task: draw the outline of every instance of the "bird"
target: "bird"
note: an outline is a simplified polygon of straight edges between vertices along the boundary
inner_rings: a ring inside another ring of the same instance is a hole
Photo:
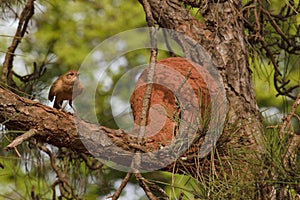
[[[62,75],[53,83],[51,87],[48,95],[48,99],[52,102],[55,96],[55,99],[53,107],[57,109],[62,109],[62,104],[64,100],[68,100],[70,105],[73,110],[75,110],[72,105],[72,100],[74,100],[77,96],[81,94],[84,88],[84,87],[80,80],[79,79],[79,72],[75,70],[71,70]]]

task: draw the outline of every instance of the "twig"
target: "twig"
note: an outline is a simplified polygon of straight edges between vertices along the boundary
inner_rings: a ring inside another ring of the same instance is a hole
[[[140,137],[144,138],[148,115],[150,103],[152,86],[153,78],[154,78],[155,68],[157,53],[156,32],[154,21],[151,10],[151,6],[147,0],[143,0],[142,2],[146,14],[146,18],[149,29],[151,44],[151,49],[150,64],[148,68],[148,72],[147,79],[146,88],[142,104],[142,109],[140,117],[140,132],[139,130]]]
[[[151,191],[148,185],[147,184],[146,179],[143,177],[142,176],[140,173],[135,173],[135,176],[140,185],[143,189],[145,192],[147,196],[150,200],[158,200],[158,199]]]
[[[295,114],[297,108],[300,103],[300,92],[299,92],[296,98],[296,99],[293,104],[290,112],[286,118],[284,120],[283,124],[281,126],[279,133],[280,138],[282,139],[286,128],[290,122],[292,118]]]
[[[14,149],[18,157],[21,158],[22,157],[17,148],[15,146]]]
[[[144,137],[147,121],[150,104],[153,78],[154,78],[155,67],[156,57],[157,51],[152,49],[151,52],[150,64],[148,68],[149,68],[148,73],[146,87],[142,104],[142,111],[140,117],[140,131],[139,133],[142,138]],[[151,27],[150,30],[151,33],[150,34],[156,35],[156,31],[154,27]]]
[[[14,55],[15,51],[25,34],[28,26],[29,21],[33,15],[34,13],[34,0],[28,0],[28,1],[23,10],[20,16],[20,18],[18,26],[15,35],[9,48],[5,56],[5,59],[3,65],[2,71],[1,82],[5,83],[7,82],[9,86],[14,86],[15,84],[12,78],[13,73],[12,72]]]
[[[92,160],[90,163],[89,156],[87,154],[81,153],[80,156],[85,162],[87,166],[90,170],[98,170],[100,169],[105,165],[99,161],[99,160],[95,158],[91,158]]]
[[[191,73],[191,68],[189,68],[186,74],[185,78],[180,85],[177,90],[175,95],[178,96],[180,95],[181,91],[182,88],[187,81],[190,77]]]
[[[144,139],[146,128],[149,111],[152,89],[152,83],[154,78],[156,62],[157,54],[156,31],[154,21],[151,10],[151,6],[147,0],[143,0],[142,3],[143,4],[146,15],[146,19],[149,27],[150,38],[151,42],[151,49],[150,64],[148,68],[148,71],[146,84],[146,88],[143,99],[140,117],[140,123],[139,136],[142,140],[142,144],[144,143]],[[141,174],[139,173],[138,169],[140,165],[141,161],[141,155],[139,154],[135,154],[135,155],[132,162],[132,166],[131,166],[140,185],[143,189],[150,200],[155,200],[157,199],[152,193],[150,190]],[[123,181],[124,182],[125,178]]]
[[[258,37],[257,34],[261,32],[260,21],[259,22],[260,14],[258,14],[258,10],[256,6],[255,6],[254,11],[253,10],[254,14],[257,27],[256,25],[255,30],[256,28],[255,32],[256,30],[256,36],[254,37]],[[255,0],[254,3],[254,5],[258,5],[257,4],[257,0]],[[260,8],[260,5],[259,6]]]
[[[30,129],[30,130],[21,135],[16,138],[6,147],[5,146],[5,150],[12,150],[10,149],[15,148],[26,140],[32,137],[37,134],[37,130],[35,129]]]
[[[112,200],[117,200],[119,197],[121,193],[127,184],[132,174],[133,173],[128,172],[122,182],[118,189],[112,196],[106,198],[112,198]]]
[[[160,199],[168,200],[169,199],[167,194],[166,193],[162,188],[155,184],[151,184],[150,186],[153,192],[153,190],[154,190],[160,193],[159,198]]]
[[[75,192],[75,189],[73,188],[67,175],[64,175],[63,173],[57,164],[56,159],[56,158],[52,152],[45,146],[40,143],[37,143],[37,147],[43,151],[49,156],[52,169],[54,170],[57,176],[58,180],[55,181],[52,186],[53,191],[55,192],[55,186],[58,185],[60,189],[60,192],[62,196],[68,199],[68,196],[71,195],[72,197],[72,199],[79,199]],[[55,198],[55,196],[52,197]],[[54,193],[53,195],[55,195]]]
[[[152,15],[151,6],[147,0],[142,0],[142,3],[146,14],[146,18],[149,28],[150,37],[151,43],[151,49],[150,64],[148,67],[148,71],[146,83],[146,88],[143,99],[142,104],[140,119],[139,138],[141,138],[142,144],[143,146],[146,127],[149,112],[151,96],[152,88],[152,83],[154,78],[156,62],[157,54],[156,32],[155,25],[155,21]],[[134,171],[138,172],[139,167],[141,162],[141,155],[139,154],[135,154],[135,155],[132,162],[132,166],[131,166]]]
[[[261,7],[261,11],[265,13],[269,19],[269,20],[271,24],[274,28],[276,31],[281,37],[288,45],[289,46],[294,46],[294,44],[290,42],[290,41],[286,36],[285,34],[275,21],[271,15],[270,12],[262,8]]]
[[[293,158],[292,154],[296,147],[297,148],[299,145],[300,141],[300,137],[292,132],[293,131],[289,131],[288,133],[290,137],[288,138],[287,149],[283,157],[283,162],[284,166],[287,166],[288,160],[291,158]],[[286,129],[288,125],[290,125],[292,117],[296,115],[295,114],[296,110],[300,103],[300,92],[299,92],[294,103],[293,104],[290,112],[286,118],[285,118],[283,123],[280,128],[279,135],[280,139],[283,139],[284,134],[286,133],[285,130]],[[294,162],[293,164],[295,164]]]

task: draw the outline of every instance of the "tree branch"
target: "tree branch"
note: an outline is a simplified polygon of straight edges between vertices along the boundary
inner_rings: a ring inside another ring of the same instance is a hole
[[[143,189],[145,192],[147,196],[150,200],[158,200],[158,198],[151,192],[150,188],[147,183],[146,179],[139,173],[135,173],[136,178],[140,185]]]
[[[27,28],[29,21],[33,15],[34,13],[34,0],[28,0],[28,1],[21,14],[19,21],[18,27],[12,42],[6,53],[5,58],[3,65],[1,78],[1,82],[6,83],[10,86],[15,86],[15,84],[12,78],[13,72],[12,70],[13,66],[13,62],[14,56],[15,51],[25,34],[27,30]]]
[[[32,137],[37,134],[37,130],[33,129],[30,129],[30,130],[26,132],[20,136],[19,136],[12,141],[6,148],[5,146],[5,150],[11,150],[11,149],[16,147],[22,143],[26,140]]]
[[[279,134],[281,139],[283,139],[283,137],[286,133],[286,129],[287,129],[289,133],[289,129],[291,129],[287,126],[290,125],[292,117],[295,115],[296,111],[297,108],[300,103],[300,92],[299,92],[292,106],[291,110],[288,115],[284,120],[283,123],[280,128]]]
[[[27,132],[25,136],[19,136],[23,139],[17,139],[18,142],[10,145],[7,149],[18,144],[25,138],[33,137],[39,141],[53,145],[57,147],[65,147],[74,151],[79,154],[83,153],[98,158],[111,161],[126,166],[131,166],[133,158],[137,152],[148,152],[142,156],[143,162],[140,167],[146,169],[151,170],[151,168],[156,169],[161,166],[162,169],[175,161],[177,156],[173,153],[173,149],[167,149],[167,156],[151,152],[154,140],[148,138],[144,139],[146,145],[141,145],[140,139],[132,134],[129,134],[121,130],[116,130],[90,123],[70,114],[64,112],[41,104],[37,102],[21,97],[0,86],[0,123],[5,124],[8,130],[36,130],[33,132],[38,133],[33,136]],[[157,163],[157,159],[162,162]]]
[[[122,182],[118,189],[111,197],[107,197],[107,198],[111,198],[113,200],[117,200],[119,197],[121,193],[127,184],[132,174],[133,173],[128,172]]]
[[[57,163],[57,161],[56,157],[46,146],[41,144],[42,143],[38,143],[37,145],[39,149],[40,149],[44,152],[49,156],[51,165],[57,176],[57,180],[53,183],[53,188],[55,191],[55,186],[59,184],[61,195],[66,198],[71,195],[73,199],[79,199],[74,188],[75,187],[72,187],[70,179],[67,175],[62,172]],[[55,195],[55,192],[52,194]]]

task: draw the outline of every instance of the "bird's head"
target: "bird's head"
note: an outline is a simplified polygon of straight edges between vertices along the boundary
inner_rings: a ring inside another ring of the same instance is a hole
[[[79,74],[79,72],[75,70],[71,70],[64,74],[64,77],[66,77],[66,79],[70,81],[74,81],[78,78]]]

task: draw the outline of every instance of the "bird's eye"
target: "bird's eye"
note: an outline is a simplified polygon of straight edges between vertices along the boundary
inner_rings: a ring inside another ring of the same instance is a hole
[[[73,72],[69,74],[72,76],[75,74]]]

